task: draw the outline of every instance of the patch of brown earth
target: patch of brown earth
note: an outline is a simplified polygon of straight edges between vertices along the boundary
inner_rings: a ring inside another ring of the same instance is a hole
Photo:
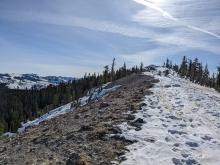
[[[54,164],[89,165],[110,165],[113,160],[120,162],[123,161],[123,157],[119,157],[126,152],[125,146],[134,143],[120,136],[109,136],[112,134],[120,134],[121,130],[114,126],[126,121],[134,121],[134,115],[128,115],[127,111],[131,111],[134,113],[141,108],[141,101],[143,101],[145,95],[150,94],[149,88],[153,86],[153,83],[158,82],[154,78],[144,75],[133,74],[133,75],[123,78],[113,83],[113,85],[121,85],[123,86],[116,91],[111,93],[107,96],[96,102],[77,109],[69,113],[50,120],[43,123],[38,126],[29,129],[24,133],[12,138],[4,138],[0,140],[0,164],[12,164],[16,165],[35,164]]]

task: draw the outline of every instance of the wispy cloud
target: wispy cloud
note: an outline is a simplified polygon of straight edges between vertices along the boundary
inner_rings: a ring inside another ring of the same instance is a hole
[[[148,8],[154,9],[156,11],[162,14],[162,16],[178,23],[179,25],[184,26],[193,30],[208,34],[209,35],[210,35],[219,39],[220,39],[220,35],[217,34],[212,32],[205,29],[200,28],[196,26],[191,25],[187,23],[183,22],[179,19],[173,16],[169,13],[156,5],[153,3],[148,1],[142,0],[132,0],[147,7]]]
[[[212,45],[202,39],[197,39],[192,36],[194,36],[193,32],[188,31],[184,29],[180,28],[177,30],[173,30],[169,33],[167,33],[162,30],[156,31],[148,27],[144,27],[137,24],[137,25],[132,24],[130,25],[126,24],[122,24],[109,21],[102,21],[88,18],[84,18],[72,16],[44,13],[39,14],[34,12],[28,14],[24,12],[17,13],[19,19],[22,18],[22,21],[30,21],[42,23],[62,26],[73,27],[80,27],[101,32],[114,33],[129,37],[148,39],[157,43],[161,45],[162,44],[173,46],[183,46],[189,48],[200,49],[208,51],[215,53],[220,53],[220,48]],[[170,15],[168,13],[164,13],[167,15]],[[173,16],[169,16],[170,19]],[[153,5],[153,7],[158,8]]]

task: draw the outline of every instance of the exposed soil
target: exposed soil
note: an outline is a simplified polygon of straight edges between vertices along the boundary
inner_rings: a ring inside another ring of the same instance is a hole
[[[4,138],[0,140],[0,164],[14,164],[18,165],[31,164],[62,164],[85,165],[107,165],[112,164],[111,161],[116,161],[120,162],[123,161],[123,157],[119,157],[124,154],[126,145],[134,143],[120,136],[110,136],[121,132],[121,130],[115,126],[125,121],[134,121],[134,117],[126,112],[131,111],[135,113],[143,106],[140,101],[143,101],[145,95],[151,94],[149,89],[153,84],[157,82],[153,77],[142,75],[133,74],[133,75],[126,77],[114,82],[114,85],[123,85],[116,91],[111,93],[107,96],[96,102],[77,109],[69,113],[50,120],[43,123],[38,126],[30,128],[24,133],[12,138]],[[141,121],[139,120],[132,123],[134,124]]]

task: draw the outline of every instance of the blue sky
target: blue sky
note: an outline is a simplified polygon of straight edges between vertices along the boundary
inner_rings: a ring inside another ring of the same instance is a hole
[[[43,75],[82,76],[85,72],[99,72],[105,64],[110,64],[112,59],[116,57],[118,67],[125,61],[129,66],[138,64],[142,61],[145,65],[152,64],[162,64],[168,56],[175,62],[179,62],[183,55],[193,58],[197,57],[204,63],[208,63],[209,67],[213,72],[220,63],[220,0],[122,0],[40,0],[1,0],[0,3],[0,72],[19,73],[36,73]]]

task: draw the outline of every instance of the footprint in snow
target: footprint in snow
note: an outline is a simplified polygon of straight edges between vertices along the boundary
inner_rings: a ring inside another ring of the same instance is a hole
[[[176,158],[172,158],[172,161],[174,165],[199,165],[199,163],[194,159],[181,159],[181,160]]]
[[[199,144],[195,142],[186,142],[185,144],[189,146],[194,148],[195,147],[199,147]]]
[[[211,141],[213,138],[209,136],[205,135],[204,137],[200,137],[204,140],[207,141]]]

